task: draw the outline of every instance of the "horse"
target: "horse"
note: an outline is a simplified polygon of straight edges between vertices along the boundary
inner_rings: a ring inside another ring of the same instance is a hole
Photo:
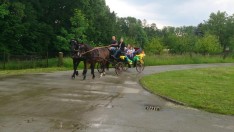
[[[73,61],[73,73],[71,77],[73,79],[74,79],[76,78],[74,77],[79,75],[79,73],[77,69],[80,62],[83,61],[84,65],[86,65],[86,60],[85,58],[81,56],[80,52],[78,52],[79,48],[80,48],[80,44],[78,44],[78,42],[76,40],[72,39],[71,41],[70,39],[71,51],[71,57]]]
[[[108,48],[106,47],[97,47],[93,48],[93,47],[87,44],[82,44],[82,46],[80,46],[79,51],[80,52],[82,57],[86,58],[86,64],[84,65],[83,78],[85,81],[86,77],[87,69],[87,65],[90,64],[91,72],[93,80],[95,77],[94,71],[95,65],[96,63],[100,63],[101,65],[101,67],[102,71],[100,76],[105,75],[105,68],[109,68],[107,67],[109,64],[110,52]]]

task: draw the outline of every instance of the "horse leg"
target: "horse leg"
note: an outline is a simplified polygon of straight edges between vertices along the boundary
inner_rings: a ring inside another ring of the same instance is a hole
[[[79,74],[79,73],[77,69],[79,65],[80,61],[79,59],[76,64],[76,68],[75,71],[76,69],[75,74],[77,77]]]
[[[73,58],[73,70],[74,70],[72,75],[72,79],[75,79],[75,75],[78,75],[78,71],[76,71],[77,69],[78,64],[77,63],[76,59]]]
[[[105,68],[109,69],[108,68],[106,63],[103,67],[103,76],[107,75],[106,74],[105,70],[107,69]],[[106,67],[105,67],[105,66],[106,66]]]
[[[98,62],[101,64],[100,67],[102,72],[100,74],[100,79],[103,75],[103,71],[104,73],[103,69],[104,63],[102,62]]]
[[[87,65],[85,61],[84,60],[84,64],[83,75],[83,80],[87,79],[86,78],[87,69]]]
[[[104,77],[106,75],[105,71],[107,67],[107,70],[109,65],[108,62],[104,62],[103,67],[102,65],[102,70],[103,72],[102,73]]]
[[[109,66],[110,62],[108,60],[106,63],[106,68],[108,72],[109,70]]]
[[[96,78],[95,77],[94,71],[95,65],[95,63],[92,63],[91,66],[91,74],[93,75],[92,79]]]

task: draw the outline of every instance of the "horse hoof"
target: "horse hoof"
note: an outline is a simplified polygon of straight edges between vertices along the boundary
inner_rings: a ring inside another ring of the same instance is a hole
[[[86,80],[86,76],[85,77],[84,75],[83,80]]]
[[[75,74],[76,74],[77,77],[79,75],[77,70]]]
[[[74,80],[75,78],[75,76],[73,76],[70,78]]]
[[[93,76],[92,79],[95,79],[95,76]]]
[[[100,79],[103,75],[103,74],[102,72],[100,75]]]

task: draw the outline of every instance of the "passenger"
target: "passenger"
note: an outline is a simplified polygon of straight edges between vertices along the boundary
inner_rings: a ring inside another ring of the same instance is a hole
[[[111,44],[109,49],[112,55],[113,54],[114,54],[117,49],[118,45],[118,41],[117,43],[116,38],[115,36],[112,36]]]
[[[133,46],[130,46],[129,50],[128,48],[126,54],[128,58],[132,60],[134,56],[133,52],[134,54],[135,50],[133,47]]]
[[[126,54],[127,52],[131,47],[131,45],[129,43],[128,45],[125,49]]]
[[[123,38],[121,38],[119,43],[118,44],[119,49],[116,51],[112,57],[116,59],[120,56],[121,52],[124,52],[125,48],[125,44]]]

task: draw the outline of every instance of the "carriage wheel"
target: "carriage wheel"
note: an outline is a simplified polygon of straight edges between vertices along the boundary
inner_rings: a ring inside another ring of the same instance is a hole
[[[140,74],[144,69],[144,64],[142,64],[139,60],[136,65],[136,69]]]
[[[102,69],[103,65],[102,67],[103,64],[100,62],[98,62],[97,65],[97,67],[96,67],[99,73],[103,73],[104,71],[103,67]]]
[[[123,71],[127,71],[129,67],[129,64],[128,63],[124,63],[123,70]]]
[[[120,62],[116,64],[115,67],[115,71],[117,75],[120,75],[122,73],[123,69],[123,64],[124,63]]]

